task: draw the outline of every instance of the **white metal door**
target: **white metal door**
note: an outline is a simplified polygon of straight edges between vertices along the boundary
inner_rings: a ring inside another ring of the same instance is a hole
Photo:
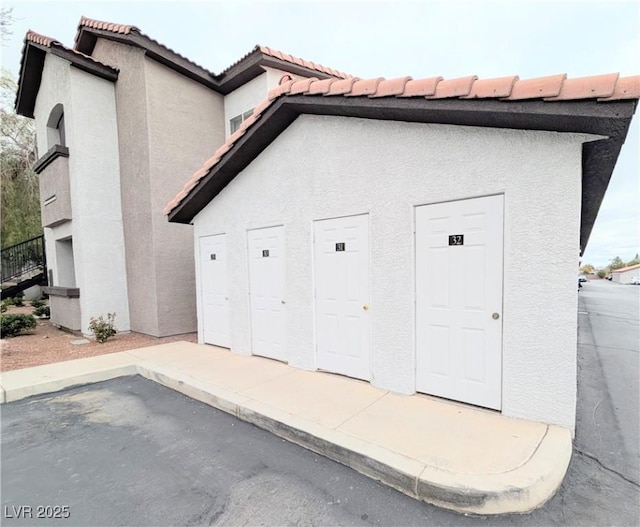
[[[228,268],[226,234],[221,234],[210,236],[200,237],[200,265],[204,343],[225,347],[230,347],[229,325],[228,280]]]
[[[284,226],[273,227],[253,230],[248,231],[248,244],[250,287],[251,321],[252,353],[258,355],[283,361],[287,361],[286,342],[286,321],[284,292],[285,276]]]
[[[365,380],[370,380],[370,319],[369,312],[370,290],[369,249],[369,215],[359,215],[314,222],[315,295],[316,325],[317,368]]]
[[[416,207],[416,277],[417,369],[416,384],[419,391],[493,409],[501,409],[502,344],[503,231],[503,196],[499,195]]]

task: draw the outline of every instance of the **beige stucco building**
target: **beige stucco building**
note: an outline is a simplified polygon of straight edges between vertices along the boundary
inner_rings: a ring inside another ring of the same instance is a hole
[[[318,78],[347,77],[342,73],[259,45],[222,73],[212,73],[141,33],[137,28],[81,18],[72,49],[53,39],[29,31],[25,38],[16,104],[17,113],[35,118],[39,159],[34,167],[40,178],[41,207],[47,254],[52,321],[62,327],[88,334],[89,318],[115,312],[117,328],[161,337],[196,331],[196,295],[192,227],[167,223],[161,209],[179,187],[228,136],[234,132],[286,73],[295,79],[313,76]]]

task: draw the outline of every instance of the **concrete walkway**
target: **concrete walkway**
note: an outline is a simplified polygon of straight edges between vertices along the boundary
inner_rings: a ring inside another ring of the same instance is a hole
[[[33,395],[52,392],[75,385],[106,380],[126,375],[139,374],[224,411],[346,465],[418,499],[443,507],[466,513],[491,514],[529,511],[541,505],[555,493],[565,475],[572,452],[571,434],[567,429],[526,421],[506,418],[496,413],[420,395],[408,396],[398,395],[373,387],[368,383],[325,373],[302,371],[268,359],[240,356],[223,349],[183,342],[163,345],[2,373],[0,379],[2,402],[14,401]]]

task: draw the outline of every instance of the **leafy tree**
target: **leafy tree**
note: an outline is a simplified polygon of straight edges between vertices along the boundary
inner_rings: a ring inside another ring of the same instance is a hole
[[[615,258],[611,260],[609,267],[612,270],[614,270],[622,268],[626,266],[625,262],[618,256],[615,257]]]
[[[600,278],[605,278],[605,277],[608,273],[606,269],[601,269],[597,272],[597,276]]]
[[[586,264],[581,267],[580,268],[580,272],[583,274],[590,274],[594,272],[595,270],[594,266],[591,264]]]
[[[626,266],[631,266],[635,265],[640,264],[640,256],[637,252],[635,256],[633,259],[626,263]]]
[[[3,71],[0,77],[0,180],[2,186],[1,201],[1,238],[3,247],[18,243],[42,233],[40,215],[39,184],[37,175],[30,169],[37,159],[34,124],[32,120],[17,115],[13,109],[13,104],[17,87],[16,81],[9,72]]]
[[[5,46],[12,32],[10,28],[14,20],[13,13],[12,15],[13,8],[6,8],[2,7],[0,10],[0,43]]]

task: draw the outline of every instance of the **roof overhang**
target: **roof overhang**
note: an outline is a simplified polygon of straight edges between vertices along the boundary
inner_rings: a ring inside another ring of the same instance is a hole
[[[263,73],[266,67],[283,70],[293,74],[305,77],[316,77],[320,79],[332,78],[332,75],[298,65],[261,52],[258,47],[222,73],[217,75],[209,71],[136,30],[124,34],[103,29],[81,26],[76,37],[76,49],[87,55],[92,55],[98,38],[102,38],[140,48],[144,50],[148,57],[185,76],[224,95],[229,93]]]
[[[539,100],[516,101],[443,99],[404,98],[332,97],[301,95],[291,95],[277,99],[233,146],[228,153],[199,181],[197,185],[169,214],[169,222],[188,223],[241,171],[247,166],[301,114],[353,117],[382,120],[460,125],[523,130],[536,130],[590,134],[606,138],[583,143],[582,164],[582,211],[580,237],[581,251],[585,248],[635,110],[637,100],[622,100],[603,103],[590,100],[551,103]]]
[[[118,77],[118,71],[113,68],[99,63],[88,57],[67,48],[54,42],[49,46],[26,40],[23,49],[15,105],[17,113],[26,117],[33,118],[36,99],[41,83],[46,54],[49,53],[67,60],[71,66],[105,79],[111,81],[116,81]]]

